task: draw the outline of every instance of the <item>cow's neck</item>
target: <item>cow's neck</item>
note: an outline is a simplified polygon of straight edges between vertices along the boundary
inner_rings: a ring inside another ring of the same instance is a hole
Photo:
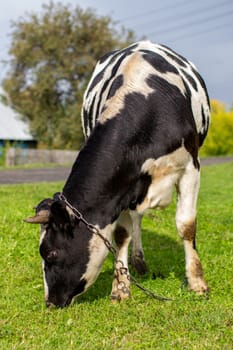
[[[138,192],[145,192],[145,188],[147,189],[149,184],[146,178],[141,181],[140,174],[140,166],[136,165],[121,149],[122,141],[105,138],[101,135],[101,140],[100,138],[96,135],[91,136],[86,144],[79,154],[74,164],[70,174],[64,187],[63,192],[69,202],[80,211],[89,222],[103,227],[114,222],[117,218],[122,210],[128,208],[138,195]],[[103,134],[108,136],[108,133]],[[137,189],[137,194],[134,193]]]

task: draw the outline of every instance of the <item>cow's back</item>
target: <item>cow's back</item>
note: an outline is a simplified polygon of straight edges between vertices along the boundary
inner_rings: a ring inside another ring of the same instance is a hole
[[[132,45],[125,49],[113,52],[104,56],[97,64],[85,93],[82,114],[83,129],[86,137],[88,137],[98,121],[102,123],[118,115],[124,108],[127,96],[138,93],[148,99],[153,95],[154,100],[158,100],[159,105],[169,106],[177,110],[180,118],[187,118],[186,110],[189,108],[196,126],[196,129],[199,136],[199,145],[200,147],[206,135],[209,124],[209,100],[205,85],[203,80],[192,63],[165,46],[154,44],[148,41],[143,41]],[[154,117],[158,117],[155,112]]]

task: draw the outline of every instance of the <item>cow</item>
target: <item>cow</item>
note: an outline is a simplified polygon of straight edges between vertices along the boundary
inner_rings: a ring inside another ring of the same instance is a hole
[[[26,222],[41,224],[40,249],[43,265],[44,285],[46,306],[67,307],[77,296],[83,293],[94,283],[109,252],[109,245],[114,240],[117,250],[114,275],[111,294],[111,301],[120,301],[130,297],[130,278],[128,264],[128,248],[132,239],[132,254],[134,266],[139,270],[146,270],[141,242],[140,218],[148,208],[164,208],[170,204],[174,187],[177,193],[176,224],[178,232],[183,241],[185,253],[185,266],[189,289],[200,294],[208,292],[208,286],[204,278],[202,267],[195,245],[196,227],[196,210],[200,179],[200,166],[198,152],[207,134],[210,118],[210,108],[208,95],[204,81],[192,63],[164,45],[155,44],[148,41],[139,41],[123,49],[109,53],[102,57],[97,64],[84,96],[83,112],[83,128],[87,138],[75,161],[61,193],[57,193],[51,198],[44,199],[37,205],[35,215],[26,219]]]

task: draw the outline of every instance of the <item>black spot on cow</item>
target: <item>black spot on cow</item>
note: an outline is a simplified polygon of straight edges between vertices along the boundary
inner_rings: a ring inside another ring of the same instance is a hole
[[[124,53],[125,57],[129,55],[138,47],[138,43],[134,44],[133,44],[128,47],[123,49],[119,51],[119,54]]]
[[[93,111],[95,103],[96,97],[96,95],[95,95],[91,103],[88,115],[88,119],[90,131],[91,130],[93,129]]]
[[[188,60],[184,57],[178,54],[171,49],[164,45],[160,45],[160,50],[164,52],[165,52],[165,54],[182,67],[187,67],[189,64]],[[163,49],[164,47],[164,51]]]
[[[168,72],[178,74],[178,72],[176,68],[171,64],[163,57],[157,53],[149,51],[150,50],[141,50],[139,51],[143,52],[143,57],[147,62],[151,64],[153,68],[162,73],[166,73]]]
[[[206,86],[204,81],[198,72],[192,67],[192,70],[197,78],[203,89],[204,93],[205,93],[207,102],[209,107],[210,107],[210,102],[209,97],[208,95]]]
[[[113,50],[115,51],[111,51],[107,53],[100,58],[99,63],[101,64],[105,61],[110,57],[114,55],[114,54],[118,52],[118,50]]]
[[[88,97],[88,95],[93,89],[103,78],[105,70],[103,69],[101,72],[96,75],[91,84],[88,90],[87,95]]]
[[[123,227],[119,225],[117,225],[116,230],[115,228],[114,235],[115,241],[117,246],[120,247],[124,244],[124,241],[128,238],[128,234],[124,227]]]
[[[195,90],[198,91],[197,83],[196,82],[191,75],[186,72],[185,70],[181,69],[182,72],[185,77],[190,83]]]
[[[118,76],[113,80],[113,81],[110,88],[107,98],[108,99],[109,99],[114,96],[116,92],[123,84],[124,78],[123,80],[123,76],[122,74]]]
[[[206,122],[206,117],[204,112],[203,105],[201,109],[202,109],[202,124],[204,128],[205,130],[206,128],[206,124],[205,126]]]
[[[209,125],[209,120],[210,119],[206,118],[206,116],[202,105],[202,121],[203,129],[204,131],[199,133],[199,147],[201,147],[206,137],[208,131]]]
[[[185,87],[185,92],[188,102],[189,100],[190,106],[191,104],[191,99],[192,93],[190,87],[190,86],[184,78],[182,78],[183,83]]]
[[[89,118],[88,117],[88,113],[86,109],[85,108],[84,106],[83,111],[83,124],[85,135],[87,135],[88,131],[88,122]]]

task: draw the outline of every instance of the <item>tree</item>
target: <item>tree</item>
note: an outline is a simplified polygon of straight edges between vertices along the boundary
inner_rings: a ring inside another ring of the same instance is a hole
[[[223,103],[216,100],[211,100],[211,121],[210,128],[203,146],[201,149],[201,155],[205,155],[212,156],[222,155],[233,154],[233,110],[228,111]]]
[[[3,82],[3,87],[10,97],[13,107],[28,120],[32,134],[36,137],[41,146],[52,148],[78,148],[82,140],[82,135],[80,119],[80,111],[82,103],[83,94],[97,60],[105,53],[128,44],[133,40],[133,33],[123,28],[117,31],[111,18],[106,16],[98,17],[93,9],[83,10],[78,6],[72,9],[70,5],[55,4],[52,2],[48,5],[43,5],[41,14],[30,14],[14,23],[13,22],[12,41],[9,53],[11,54],[10,68]]]

